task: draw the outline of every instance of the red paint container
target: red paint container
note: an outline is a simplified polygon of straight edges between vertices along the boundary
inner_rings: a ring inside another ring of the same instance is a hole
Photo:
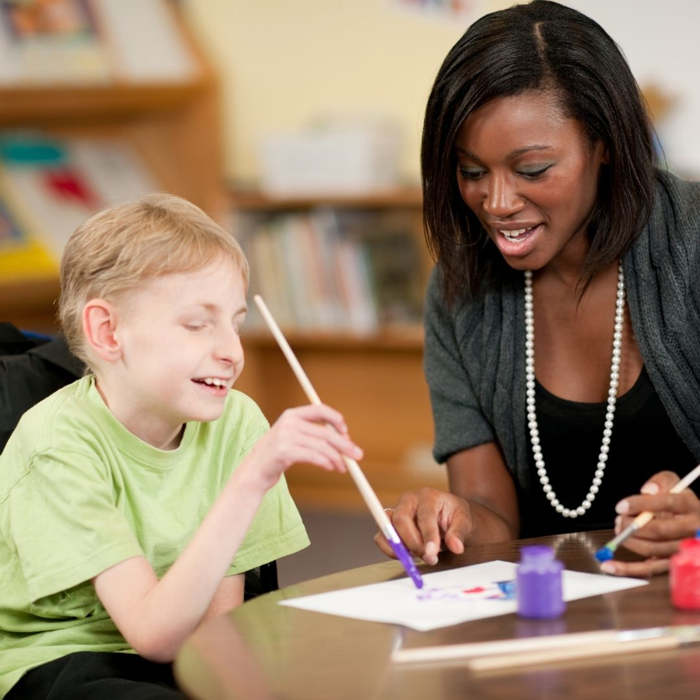
[[[700,610],[700,530],[694,538],[685,539],[681,542],[679,551],[670,558],[670,578],[671,600],[674,606],[683,610]]]

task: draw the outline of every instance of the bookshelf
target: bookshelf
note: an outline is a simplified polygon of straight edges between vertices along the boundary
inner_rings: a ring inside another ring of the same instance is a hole
[[[423,334],[419,316],[409,322],[381,322],[372,330],[359,330],[343,326],[305,328],[281,323],[286,336],[322,400],[344,413],[353,438],[366,452],[361,466],[381,501],[387,505],[393,504],[404,490],[426,486],[446,488],[445,470],[433,462],[431,454],[433,431],[428,392],[422,369]],[[431,265],[422,236],[421,196],[417,189],[403,188],[365,195],[332,195],[279,198],[255,192],[233,192],[231,196],[235,231],[245,240],[271,221],[310,216],[320,210],[340,216],[361,214],[370,227],[373,218],[401,223],[420,252],[417,268],[406,270],[406,275],[414,275],[421,298]],[[246,367],[238,382],[239,388],[253,396],[272,423],[285,408],[307,402],[304,395],[273,338],[265,328],[253,323],[245,332],[243,342],[246,354]],[[297,465],[286,474],[290,489],[299,506],[362,511],[365,505],[348,475],[330,474],[307,465]],[[251,291],[255,293],[257,272],[254,258],[251,262]],[[266,300],[279,323],[277,310]]]
[[[25,80],[0,84],[0,132],[27,130],[58,139],[77,139],[125,144],[137,157],[159,189],[186,197],[221,221],[226,215],[227,197],[224,186],[218,83],[213,71],[184,21],[177,3],[163,1],[161,10],[167,13],[175,34],[172,39],[179,42],[193,69],[179,77],[170,75],[156,81],[146,76],[136,77],[117,72],[103,81],[47,82]],[[47,332],[56,331],[55,302],[58,291],[57,274],[27,272],[19,279],[0,276],[0,318],[32,330]]]

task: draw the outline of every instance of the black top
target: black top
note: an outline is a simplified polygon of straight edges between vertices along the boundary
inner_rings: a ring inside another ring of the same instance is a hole
[[[573,519],[564,517],[554,510],[545,496],[538,479],[530,445],[529,463],[535,478],[535,487],[529,499],[519,495],[521,538],[583,530],[613,528],[616,503],[626,496],[634,495],[651,475],[663,470],[670,470],[682,477],[695,466],[695,459],[674,430],[644,367],[634,386],[617,400],[608,459],[601,485],[592,506],[584,515]],[[603,433],[606,404],[568,401],[553,395],[536,381],[536,409],[541,448],[550,483],[560,502],[567,508],[577,508],[588,493],[596,469]],[[693,487],[698,492],[697,480]]]

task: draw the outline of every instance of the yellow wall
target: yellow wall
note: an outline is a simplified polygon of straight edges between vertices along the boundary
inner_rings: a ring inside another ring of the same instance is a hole
[[[188,0],[186,5],[190,20],[221,77],[224,103],[226,162],[227,174],[239,180],[254,180],[257,174],[256,144],[262,135],[271,131],[301,128],[319,114],[348,115],[385,114],[400,121],[403,140],[401,171],[407,178],[418,180],[421,123],[426,99],[437,70],[449,48],[464,31],[468,23],[399,10],[390,0]],[[473,4],[482,8],[497,3],[485,0]]]

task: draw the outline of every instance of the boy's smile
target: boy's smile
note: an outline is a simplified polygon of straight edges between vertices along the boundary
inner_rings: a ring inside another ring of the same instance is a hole
[[[212,421],[221,415],[227,395],[243,368],[244,358],[239,333],[246,311],[244,282],[241,273],[231,261],[222,258],[199,270],[162,276],[146,281],[139,289],[126,293],[113,304],[115,319],[114,334],[120,349],[119,360],[105,365],[97,376],[98,389],[114,415],[133,433],[150,444],[162,449],[171,449],[178,446],[183,424],[188,421]]]
[[[204,378],[196,378],[191,381],[202,386],[206,390],[217,396],[221,395],[225,397],[227,392],[232,386],[234,381],[234,377],[208,377]]]

